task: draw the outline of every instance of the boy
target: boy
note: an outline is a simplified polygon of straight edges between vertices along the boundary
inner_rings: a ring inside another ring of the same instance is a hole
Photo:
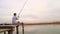
[[[16,13],[12,14],[14,15],[12,19],[12,24],[17,24],[18,23],[17,19],[18,21],[18,17],[16,17]]]

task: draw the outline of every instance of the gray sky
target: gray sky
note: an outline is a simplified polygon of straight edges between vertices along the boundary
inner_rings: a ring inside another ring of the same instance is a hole
[[[60,0],[28,0],[28,1],[25,6],[21,14],[20,21],[27,22],[47,22],[56,21],[60,21]],[[26,0],[0,0],[0,22],[11,22],[11,18],[12,18],[14,12],[16,12],[18,14],[21,9],[23,5]]]

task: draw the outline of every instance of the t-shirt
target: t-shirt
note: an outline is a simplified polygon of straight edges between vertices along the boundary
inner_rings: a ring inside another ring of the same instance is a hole
[[[13,25],[15,23],[17,23],[17,17],[15,16],[13,16],[12,21]]]

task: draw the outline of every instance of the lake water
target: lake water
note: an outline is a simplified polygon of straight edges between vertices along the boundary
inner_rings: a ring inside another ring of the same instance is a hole
[[[24,26],[24,34],[60,34],[60,25],[31,25],[29,26]],[[19,33],[22,34],[22,27],[20,25],[19,29]],[[16,30],[15,29],[14,34],[16,34]],[[0,34],[4,34],[2,33],[0,33]]]

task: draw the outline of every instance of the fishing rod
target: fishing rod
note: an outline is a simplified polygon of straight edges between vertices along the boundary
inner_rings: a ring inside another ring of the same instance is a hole
[[[24,4],[23,5],[23,6],[20,11],[18,15],[18,18],[21,13],[26,4],[28,0],[26,0]]]
[[[18,16],[18,18],[21,13],[28,0],[26,0],[24,4],[19,13]],[[24,34],[24,23],[22,21],[22,34]],[[17,34],[19,34],[19,30],[18,29],[19,25],[15,28],[17,28]]]

